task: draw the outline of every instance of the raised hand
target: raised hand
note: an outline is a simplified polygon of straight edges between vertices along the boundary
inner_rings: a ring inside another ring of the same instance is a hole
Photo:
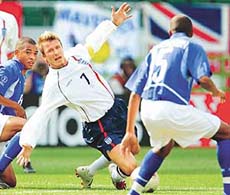
[[[132,17],[132,15],[127,14],[130,12],[131,8],[129,4],[125,2],[125,3],[122,4],[116,12],[115,9],[112,5],[112,9],[111,18],[112,22],[117,26],[121,25],[124,21]]]

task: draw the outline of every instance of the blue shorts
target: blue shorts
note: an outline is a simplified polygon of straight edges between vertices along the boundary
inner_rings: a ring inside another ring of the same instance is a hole
[[[83,126],[83,137],[86,143],[90,146],[97,149],[109,160],[111,159],[107,156],[107,151],[111,151],[116,145],[121,143],[123,137],[124,137],[126,129],[127,115],[127,107],[124,101],[121,99],[116,98],[114,103],[112,107],[103,117],[98,120],[94,122],[88,123],[84,123]]]

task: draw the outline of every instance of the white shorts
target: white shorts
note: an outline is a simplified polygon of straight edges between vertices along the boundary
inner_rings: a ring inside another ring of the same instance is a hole
[[[6,123],[6,122],[10,116],[8,115],[4,115],[0,113],[0,136],[1,138],[2,131]],[[1,139],[0,141],[0,155],[2,153],[5,148],[5,146],[6,142],[1,142]]]
[[[146,128],[150,137],[151,146],[158,150],[169,143],[170,140],[172,139],[178,143],[182,147],[186,147],[197,142],[201,138],[210,138],[214,136],[218,130],[221,123],[220,119],[216,116],[206,112],[200,110],[190,105],[181,105],[177,104],[167,101],[158,101],[144,100],[143,98],[141,105],[141,118]]]
[[[6,122],[10,116],[8,115],[4,115],[0,113],[0,135],[1,137],[2,131],[3,129],[6,123]]]

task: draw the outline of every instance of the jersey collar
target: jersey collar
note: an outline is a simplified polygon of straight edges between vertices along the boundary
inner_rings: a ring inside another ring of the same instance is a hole
[[[24,65],[16,58],[12,59],[14,60],[18,63],[16,63],[21,71],[24,70]]]
[[[181,32],[176,32],[178,33],[173,33],[170,38],[184,37],[188,37],[185,33]]]

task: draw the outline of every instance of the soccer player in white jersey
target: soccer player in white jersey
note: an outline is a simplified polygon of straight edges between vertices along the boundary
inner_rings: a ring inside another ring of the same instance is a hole
[[[2,64],[8,60],[9,59],[13,57],[13,53],[15,49],[16,43],[18,39],[18,25],[16,20],[14,16],[13,15],[3,11],[0,11],[0,52],[0,64]]]
[[[123,3],[117,11],[112,7],[111,20],[104,20],[86,39],[85,45],[79,44],[64,54],[63,48],[59,37],[53,33],[49,32],[45,32],[39,37],[38,44],[39,49],[50,68],[44,86],[41,105],[39,107],[23,128],[21,133],[20,144],[23,148],[21,152],[18,156],[18,163],[22,165],[27,163],[33,149],[36,145],[38,139],[45,128],[44,124],[48,121],[51,112],[60,106],[65,105],[74,109],[79,112],[84,123],[83,136],[88,145],[98,149],[108,160],[112,160],[119,168],[119,175],[121,179],[127,175],[130,175],[137,165],[134,157],[132,153],[128,152],[121,156],[120,144],[125,132],[127,112],[127,108],[122,100],[113,98],[115,97],[109,85],[98,73],[94,71],[90,62],[91,57],[102,45],[113,31],[126,20],[130,18],[129,12],[131,8],[128,3]]]
[[[146,184],[151,177],[160,167],[164,159],[170,152],[173,147],[175,142],[184,147],[188,146],[202,138],[211,138],[217,141],[217,156],[223,177],[224,189],[224,194],[230,195],[230,157],[229,153],[230,143],[230,126],[221,120],[216,116],[202,111],[195,108],[189,104],[190,97],[193,81],[195,81],[202,87],[212,93],[213,97],[219,97],[221,102],[225,102],[225,93],[217,88],[211,79],[211,72],[207,57],[202,47],[189,39],[193,36],[192,23],[188,17],[183,15],[177,15],[171,19],[169,32],[170,38],[153,47],[146,57],[144,62],[130,78],[126,86],[132,91],[129,102],[126,134],[121,143],[122,150],[128,150],[134,152],[139,145],[134,134],[134,123],[141,99],[142,97],[141,108],[141,117],[146,128],[150,136],[152,148],[145,156],[140,169],[139,175],[133,184],[129,194],[132,195],[139,195]]]

